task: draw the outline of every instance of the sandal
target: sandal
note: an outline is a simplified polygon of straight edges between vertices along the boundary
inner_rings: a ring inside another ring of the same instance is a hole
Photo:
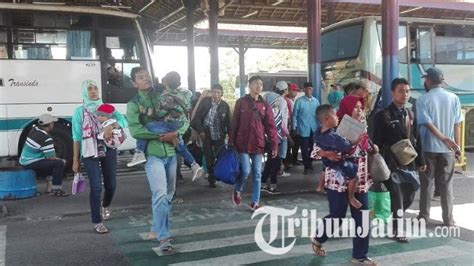
[[[174,249],[173,248],[170,238],[167,238],[167,239],[160,241],[160,246],[159,244],[158,248],[161,252],[166,253],[173,252]]]
[[[326,251],[321,243],[319,243],[316,239],[312,238],[310,238],[310,242],[314,253],[315,253],[316,256],[326,256]]]
[[[94,228],[97,233],[102,234],[109,233],[109,231],[106,226],[102,223],[99,223],[95,225]]]
[[[358,259],[352,258],[351,261],[353,264],[372,265],[374,266],[377,265],[373,260],[367,257],[366,258],[360,259]]]
[[[65,191],[61,189],[54,189],[51,193],[50,195],[58,197],[66,197],[70,195]]]
[[[147,240],[156,242],[160,242],[157,239],[156,233],[151,231],[148,233]],[[168,237],[170,238],[167,238],[164,240],[168,240],[172,243],[176,242],[174,241],[176,240],[172,237]]]

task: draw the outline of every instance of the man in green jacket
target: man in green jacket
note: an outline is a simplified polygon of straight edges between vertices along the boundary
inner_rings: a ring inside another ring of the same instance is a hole
[[[172,252],[173,248],[171,243],[172,239],[169,226],[169,219],[173,196],[175,192],[176,182],[176,153],[174,145],[177,141],[179,134],[183,134],[189,126],[189,121],[186,121],[180,129],[176,132],[167,133],[158,135],[148,130],[144,125],[153,120],[153,111],[154,107],[153,102],[163,92],[152,88],[150,75],[146,69],[142,67],[134,67],[131,72],[131,77],[134,85],[138,92],[136,96],[127,105],[127,117],[129,124],[129,128],[131,135],[135,138],[148,140],[146,152],[147,162],[145,166],[146,173],[152,195],[152,202],[153,222],[150,234],[150,239],[157,239],[160,243],[159,247],[162,252]]]

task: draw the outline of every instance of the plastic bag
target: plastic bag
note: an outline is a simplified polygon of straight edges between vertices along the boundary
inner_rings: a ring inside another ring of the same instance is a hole
[[[82,174],[80,173],[76,173],[72,184],[72,195],[76,195],[85,191],[86,189],[86,180]]]
[[[382,219],[385,223],[388,223],[388,220],[391,214],[391,209],[390,192],[377,192],[369,191],[368,195],[370,215],[371,219],[378,218]]]

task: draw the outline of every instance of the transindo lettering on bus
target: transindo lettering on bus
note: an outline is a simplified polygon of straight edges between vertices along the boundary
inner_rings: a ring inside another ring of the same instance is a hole
[[[37,82],[36,80],[30,81],[16,81],[13,79],[9,79],[10,87],[35,87],[39,86],[38,80]]]

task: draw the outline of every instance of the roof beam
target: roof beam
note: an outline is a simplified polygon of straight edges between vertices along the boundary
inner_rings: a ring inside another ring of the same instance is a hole
[[[431,1],[429,2],[425,0],[398,0],[400,6],[407,6],[416,7],[421,6],[427,8],[431,8],[448,9],[455,10],[474,11],[474,3],[466,1],[460,0],[445,0]],[[381,5],[381,0],[323,0],[323,2],[328,3],[348,3],[367,4]]]

